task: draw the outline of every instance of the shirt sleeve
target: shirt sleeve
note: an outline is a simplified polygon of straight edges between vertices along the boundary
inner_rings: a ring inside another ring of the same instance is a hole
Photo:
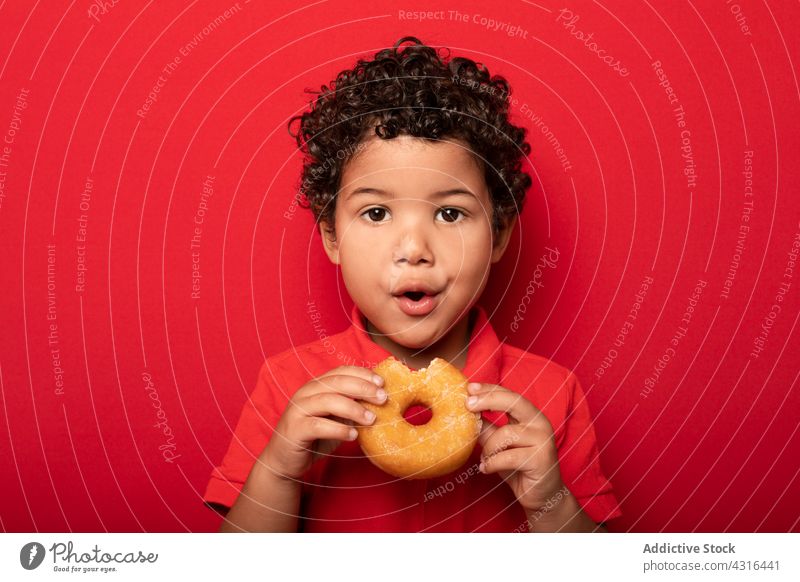
[[[587,515],[598,524],[620,516],[622,512],[613,491],[611,483],[605,476],[601,467],[596,438],[589,406],[580,383],[574,373],[570,372],[566,384],[570,394],[570,403],[561,433],[561,437],[557,444],[560,470],[563,482]]]
[[[238,497],[253,466],[268,442],[280,417],[288,402],[287,390],[279,388],[280,378],[276,377],[276,369],[266,360],[260,370],[256,386],[244,405],[227,451],[220,465],[213,469],[203,499],[209,507],[215,504],[230,508]]]

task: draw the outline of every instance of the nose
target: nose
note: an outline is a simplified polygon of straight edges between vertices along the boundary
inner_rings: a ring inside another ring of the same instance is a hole
[[[418,221],[407,221],[399,235],[399,239],[395,247],[393,259],[396,264],[405,262],[411,264],[432,264],[434,260],[429,237],[425,227]]]

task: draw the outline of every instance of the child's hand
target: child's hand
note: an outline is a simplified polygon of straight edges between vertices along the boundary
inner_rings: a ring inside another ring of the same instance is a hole
[[[552,427],[542,412],[523,396],[498,385],[470,383],[467,388],[471,395],[466,404],[467,408],[474,412],[490,410],[507,412],[509,423],[499,428],[485,421],[478,440],[482,448],[480,471],[486,474],[497,473],[508,483],[519,502],[528,511],[536,511],[543,507],[563,486],[558,465],[558,460]]]
[[[386,393],[381,387],[384,380],[365,367],[341,366],[311,380],[295,392],[279,420],[273,434],[260,457],[276,475],[288,479],[300,479],[318,457],[330,453],[344,440],[351,441],[358,437],[353,424],[368,425],[374,421],[374,414],[358,403],[356,399],[366,400],[380,405],[386,401]]]

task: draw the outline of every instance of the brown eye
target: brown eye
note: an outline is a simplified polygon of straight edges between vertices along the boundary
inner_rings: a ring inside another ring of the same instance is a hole
[[[443,208],[439,211],[444,218],[444,222],[453,223],[458,222],[463,215],[462,211],[455,208]]]
[[[386,209],[377,207],[366,210],[364,213],[370,221],[375,222],[382,222],[386,215]]]

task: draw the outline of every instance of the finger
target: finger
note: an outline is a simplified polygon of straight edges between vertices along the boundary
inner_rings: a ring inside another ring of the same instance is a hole
[[[523,435],[518,428],[519,425],[507,425],[497,429],[488,439],[482,450],[482,457],[487,458],[491,457],[503,451],[512,446],[520,446]]]
[[[467,408],[475,412],[486,410],[501,411],[506,412],[514,422],[523,424],[548,422],[544,414],[525,397],[501,386],[490,384],[481,384],[479,389],[469,388],[471,395],[466,402]]]
[[[376,404],[382,404],[386,401],[387,397],[386,391],[371,381],[351,375],[342,374],[317,378],[311,385],[304,397],[327,392],[336,392],[350,397],[355,399],[366,400]]]
[[[489,474],[504,471],[524,471],[530,469],[535,461],[535,450],[531,447],[521,447],[504,450],[490,457],[485,458],[482,462],[482,473]]]
[[[349,426],[354,426],[355,424],[353,420],[344,418],[334,415],[330,415],[332,416],[327,417],[336,422],[337,422],[348,425]]]
[[[384,382],[383,378],[372,370],[368,368],[355,366],[341,366],[330,370],[319,377],[323,377],[341,375],[350,375],[358,377],[368,381],[375,382],[377,386],[382,386]]]
[[[484,448],[486,441],[501,427],[498,427],[491,422],[486,420],[487,419],[482,418],[482,426],[478,438],[478,442],[482,449]]]
[[[323,439],[346,441],[351,441],[357,439],[357,430],[349,425],[336,422],[330,419],[318,417],[307,417],[304,422],[299,423],[297,439],[307,447],[316,440]]]
[[[359,425],[371,425],[375,419],[375,414],[356,401],[343,395],[331,392],[323,392],[305,398],[295,403],[304,415],[322,417],[334,415],[342,419],[348,419]]]

